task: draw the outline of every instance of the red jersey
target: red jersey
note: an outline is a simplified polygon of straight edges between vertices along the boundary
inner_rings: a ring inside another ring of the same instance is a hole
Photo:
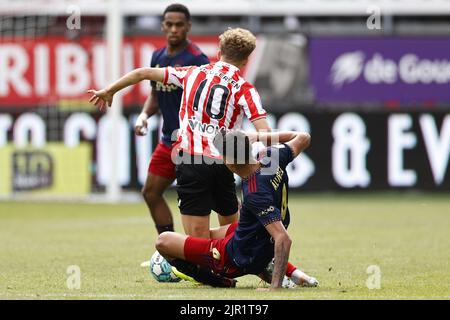
[[[222,128],[229,129],[240,129],[244,114],[251,121],[266,117],[266,112],[262,107],[260,97],[254,86],[243,79],[238,68],[222,61],[207,65],[186,67],[166,67],[164,84],[173,84],[183,88],[179,118],[180,127],[177,140],[174,146],[192,155],[203,155],[208,157],[217,158],[221,157],[213,144],[214,137]]]

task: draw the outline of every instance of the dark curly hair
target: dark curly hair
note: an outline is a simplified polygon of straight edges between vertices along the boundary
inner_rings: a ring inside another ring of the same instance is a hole
[[[181,4],[175,3],[176,4],[172,4],[167,7],[166,8],[163,13],[163,18],[165,17],[166,13],[171,12],[178,12],[183,13],[188,21],[190,21],[191,17],[189,10],[187,7]]]

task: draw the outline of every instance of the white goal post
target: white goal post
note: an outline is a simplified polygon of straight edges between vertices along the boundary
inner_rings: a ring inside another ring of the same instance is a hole
[[[121,57],[123,37],[123,13],[122,8],[123,2],[120,0],[109,0],[109,8],[107,16],[107,29],[106,33],[107,43],[107,53],[110,61],[109,66],[108,82],[110,83],[121,76],[121,69],[122,61]],[[117,93],[114,98],[112,107],[108,109],[108,113],[111,118],[110,136],[111,140],[110,148],[111,166],[111,174],[109,182],[107,186],[107,199],[112,202],[116,202],[120,200],[121,196],[121,187],[118,176],[118,172],[119,168],[118,163],[118,159],[120,150],[116,141],[119,141],[119,131],[114,129],[119,127],[120,118],[122,114],[122,93]]]

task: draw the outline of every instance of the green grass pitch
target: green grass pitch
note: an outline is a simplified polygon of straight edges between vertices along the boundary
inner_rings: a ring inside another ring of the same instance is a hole
[[[156,235],[153,224],[144,204],[123,204],[111,205],[89,204],[0,202],[0,299],[295,299],[450,299],[450,197],[445,195],[401,194],[324,194],[304,195],[292,193],[290,199],[291,223],[289,232],[294,242],[289,260],[320,280],[320,287],[287,289],[274,292],[258,292],[254,289],[261,285],[255,276],[241,277],[236,289],[216,289],[184,282],[161,284],[152,279],[147,269],[139,267],[141,262],[148,259],[154,251]],[[81,289],[68,289],[66,269],[72,265],[80,266]],[[381,272],[379,289],[368,289],[366,282],[371,275],[366,272],[370,265],[378,266]],[[168,198],[176,219],[176,229],[182,230],[174,194],[169,192]],[[212,221],[215,226],[217,220],[213,213]]]

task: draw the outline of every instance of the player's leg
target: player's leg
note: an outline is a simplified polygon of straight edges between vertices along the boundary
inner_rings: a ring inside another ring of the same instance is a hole
[[[172,266],[172,272],[179,278],[183,279],[183,280],[192,282],[196,284],[201,284],[190,276],[178,270],[176,265],[179,265],[176,260],[185,260],[184,253],[184,246],[187,236],[178,233],[172,232],[162,232],[159,236],[155,244],[157,250]]]
[[[163,196],[163,194],[168,187],[173,183],[173,180],[169,179],[149,173],[142,191],[143,196],[148,207],[156,228],[159,234],[165,231],[174,231],[173,223],[173,219],[171,211],[166,201]]]
[[[313,277],[308,275],[289,262],[288,263],[286,271],[286,276],[288,277],[297,285],[308,287],[315,287],[319,285],[319,283],[317,279]]]
[[[154,152],[149,166],[148,175],[142,191],[143,196],[148,207],[159,234],[165,231],[174,231],[172,213],[163,195],[165,191],[173,182],[175,178],[175,166],[171,160],[171,149],[162,143],[159,143]]]
[[[209,228],[210,224],[210,215],[201,216],[197,216],[192,214],[183,213],[181,217],[185,233],[192,236],[200,238],[210,238],[210,232]]]
[[[169,262],[173,266],[183,273],[191,277],[197,281],[215,287],[234,287],[236,284],[236,280],[224,277],[210,271],[215,271],[215,268],[210,259],[204,258],[211,255],[210,248],[213,240],[183,235],[173,232],[165,232],[160,234],[156,243],[156,248]]]
[[[214,211],[218,213],[218,221],[221,226],[231,224],[238,221],[239,215],[239,208],[238,201],[236,193],[235,182],[234,177],[231,171],[224,165],[216,164],[218,165],[214,165],[214,174],[215,178],[214,180],[215,184],[213,188],[214,200],[215,204]]]
[[[210,234],[210,213],[213,207],[212,180],[213,178],[209,172],[210,170],[206,164],[182,164],[176,166],[178,205],[180,210],[182,223],[186,234],[200,238],[209,238]]]
[[[222,226],[215,228],[211,228],[210,231],[210,239],[222,239],[226,237],[232,233],[234,233],[235,229],[237,228],[238,224],[239,223],[235,222],[234,223]]]
[[[227,231],[228,231],[231,224],[229,224],[227,225],[222,226],[215,228],[211,228],[210,230],[210,234],[209,238],[212,239],[220,239],[225,238],[226,234],[227,236]]]
[[[177,258],[180,259],[185,260],[184,251],[185,241],[188,236],[179,233],[173,232],[162,232],[159,236],[155,244],[157,251],[162,255],[169,261]]]
[[[238,211],[233,214],[228,216],[221,215],[223,214],[218,214],[218,219],[220,226],[226,226],[235,222],[238,221],[239,215]]]

